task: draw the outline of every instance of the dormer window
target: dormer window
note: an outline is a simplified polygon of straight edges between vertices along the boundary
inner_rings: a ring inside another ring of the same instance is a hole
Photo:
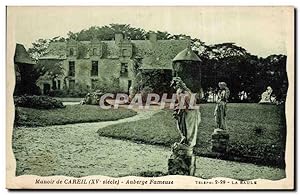
[[[124,43],[118,47],[120,47],[119,53],[120,57],[129,57],[129,59],[132,55],[132,47],[131,43]]]
[[[126,63],[121,63],[121,67],[120,76],[127,77],[128,75],[128,64]]]
[[[122,54],[120,55],[125,56],[126,56],[127,52],[127,49],[122,49]]]
[[[74,48],[70,48],[69,53],[70,56],[73,56],[74,54]]]
[[[98,55],[97,48],[93,48],[93,56],[94,56]]]

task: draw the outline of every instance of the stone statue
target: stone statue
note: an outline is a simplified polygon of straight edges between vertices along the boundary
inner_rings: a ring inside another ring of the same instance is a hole
[[[180,143],[175,143],[172,147],[172,154],[170,158],[168,163],[169,167],[169,174],[176,175],[176,174],[185,175],[194,175],[195,169],[195,157],[193,153],[193,148],[196,144],[198,129],[198,127],[201,121],[201,117],[199,109],[191,109],[190,105],[195,105],[191,98],[192,92],[186,86],[180,77],[175,77],[172,81],[171,85],[176,91],[176,95],[177,103],[175,107],[173,116],[176,120],[177,124],[177,129],[181,137]]]
[[[260,104],[267,103],[272,103],[271,100],[271,95],[273,91],[273,89],[269,86],[268,86],[265,92],[262,93],[260,102],[259,102]]]
[[[199,109],[190,109],[190,105],[195,105],[196,102],[190,102],[192,93],[186,86],[180,77],[175,77],[173,80],[173,86],[176,90],[176,95],[177,103],[174,110],[174,114],[173,115],[177,122],[177,128],[181,136],[181,140],[180,142],[181,144],[185,144],[190,147],[194,147],[196,143],[197,134],[198,130],[198,127],[201,121],[201,117]],[[180,104],[180,102],[184,102],[184,104]]]
[[[217,99],[216,101],[217,105],[216,105],[214,114],[216,123],[217,124],[217,128],[221,129],[226,130],[226,122],[225,117],[226,119],[227,104],[230,93],[226,83],[224,82],[219,82],[218,86],[220,88],[217,95]]]
[[[230,92],[225,82],[219,82],[218,86],[220,88],[217,94],[216,105],[216,107],[214,113],[215,119],[217,126],[217,127],[212,134],[211,142],[212,146],[212,150],[213,152],[222,153],[226,153],[229,141],[229,134],[226,129],[226,122],[225,117],[226,119],[227,104],[230,93]]]

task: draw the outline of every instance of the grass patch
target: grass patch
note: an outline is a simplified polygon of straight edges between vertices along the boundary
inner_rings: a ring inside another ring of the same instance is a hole
[[[284,110],[284,106],[251,104],[233,104],[228,104],[228,110],[227,123],[230,136],[229,150],[226,158],[230,157],[233,160],[240,160],[255,163],[275,166],[284,167],[284,160],[285,142],[286,130]],[[139,142],[169,146],[180,139],[176,129],[175,121],[172,117],[172,111],[168,110],[163,110],[149,119],[113,125],[98,130],[99,135]],[[201,115],[202,120],[199,128],[197,144],[195,149],[196,155],[211,156],[211,134],[216,127],[213,115],[215,104],[203,104],[201,107]]]
[[[22,107],[18,107],[16,108],[19,115],[18,119],[15,123],[15,126],[25,126],[32,127],[43,126],[58,125],[78,123],[89,122],[111,121],[129,117],[136,115],[136,112],[128,109],[120,108],[116,110],[114,109],[103,110],[99,106],[87,105],[67,105],[65,108],[46,110],[35,109]]]
[[[80,98],[68,97],[53,97],[53,98],[63,102],[78,102],[78,103],[84,98]]]

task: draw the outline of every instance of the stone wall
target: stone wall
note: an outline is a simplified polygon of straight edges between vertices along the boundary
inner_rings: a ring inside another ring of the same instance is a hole
[[[65,75],[63,76],[68,76],[69,70],[69,61],[75,61],[75,77],[68,77],[65,87],[69,88],[69,80],[75,80],[75,84],[87,85],[88,89],[92,87],[92,80],[100,81],[103,82],[107,82],[108,85],[112,84],[113,80],[115,82],[116,79],[119,79],[119,84],[122,92],[128,92],[128,88],[129,88],[128,84],[133,78],[133,71],[132,73],[133,65],[133,60],[128,58],[112,59],[103,59],[92,57],[89,59],[78,59],[69,57],[69,58],[63,61],[63,66],[65,70]],[[91,76],[92,65],[92,61],[98,61],[98,76]],[[127,63],[128,67],[128,72],[127,76],[121,76],[120,72],[121,72],[121,63]],[[64,87],[64,83],[62,78],[61,85],[61,89],[65,88]],[[108,82],[109,78],[111,80]]]

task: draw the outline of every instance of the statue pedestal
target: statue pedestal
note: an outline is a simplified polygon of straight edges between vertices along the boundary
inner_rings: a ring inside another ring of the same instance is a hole
[[[177,143],[175,143],[172,147],[172,153],[169,159],[168,160],[168,174],[171,175],[189,175],[193,176],[195,173],[196,165],[196,161],[195,156],[193,153],[193,148],[187,146],[183,144]]]
[[[228,145],[229,139],[229,135],[227,131],[222,129],[215,129],[213,133],[212,134],[212,138],[211,142],[212,146],[212,150],[213,152],[222,153],[226,153]]]

